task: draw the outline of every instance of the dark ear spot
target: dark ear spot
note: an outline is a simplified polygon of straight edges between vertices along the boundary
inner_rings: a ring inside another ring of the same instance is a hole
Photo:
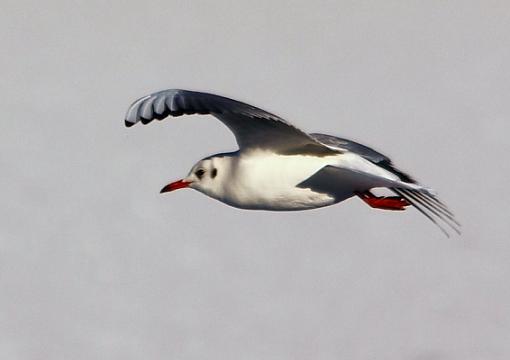
[[[217,169],[215,168],[213,168],[211,172],[211,178],[212,178],[214,179],[217,175]]]

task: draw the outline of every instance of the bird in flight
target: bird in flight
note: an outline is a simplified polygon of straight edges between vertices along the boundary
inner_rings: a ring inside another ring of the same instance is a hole
[[[366,146],[353,141],[329,135],[314,133],[309,134],[297,128],[278,116],[248,104],[213,94],[177,89],[170,89],[147,95],[135,101],[128,109],[124,124],[129,127],[137,123],[148,124],[153,120],[192,114],[209,114],[217,118],[232,131],[239,146],[237,151],[212,155],[197,162],[185,178],[170,183],[162,189],[161,193],[189,187],[231,206],[244,209],[282,211],[305,210],[332,205],[356,196],[372,208],[400,211],[411,205],[436,225],[449,237],[449,228],[460,234],[460,226],[449,209],[437,197],[433,191],[417,183],[412,177],[396,168],[388,157]],[[377,196],[371,191],[375,188],[387,188],[395,196]]]

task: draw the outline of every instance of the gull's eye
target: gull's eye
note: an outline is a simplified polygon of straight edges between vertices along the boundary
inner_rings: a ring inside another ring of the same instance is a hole
[[[199,178],[197,179],[201,179],[205,173],[205,170],[201,169],[198,169],[195,173],[195,175]]]

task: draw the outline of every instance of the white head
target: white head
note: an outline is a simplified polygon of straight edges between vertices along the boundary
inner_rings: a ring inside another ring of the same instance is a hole
[[[186,178],[168,184],[159,192],[163,193],[168,192],[182,188],[190,187],[214,198],[220,197],[222,192],[222,180],[225,179],[226,173],[230,170],[228,165],[230,158],[222,155],[219,155],[206,158],[201,160],[194,165]]]

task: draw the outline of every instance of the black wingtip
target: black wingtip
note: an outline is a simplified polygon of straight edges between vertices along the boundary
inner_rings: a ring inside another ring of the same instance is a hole
[[[126,127],[130,127],[134,125],[135,123],[130,122],[126,120],[125,121],[125,125]]]

